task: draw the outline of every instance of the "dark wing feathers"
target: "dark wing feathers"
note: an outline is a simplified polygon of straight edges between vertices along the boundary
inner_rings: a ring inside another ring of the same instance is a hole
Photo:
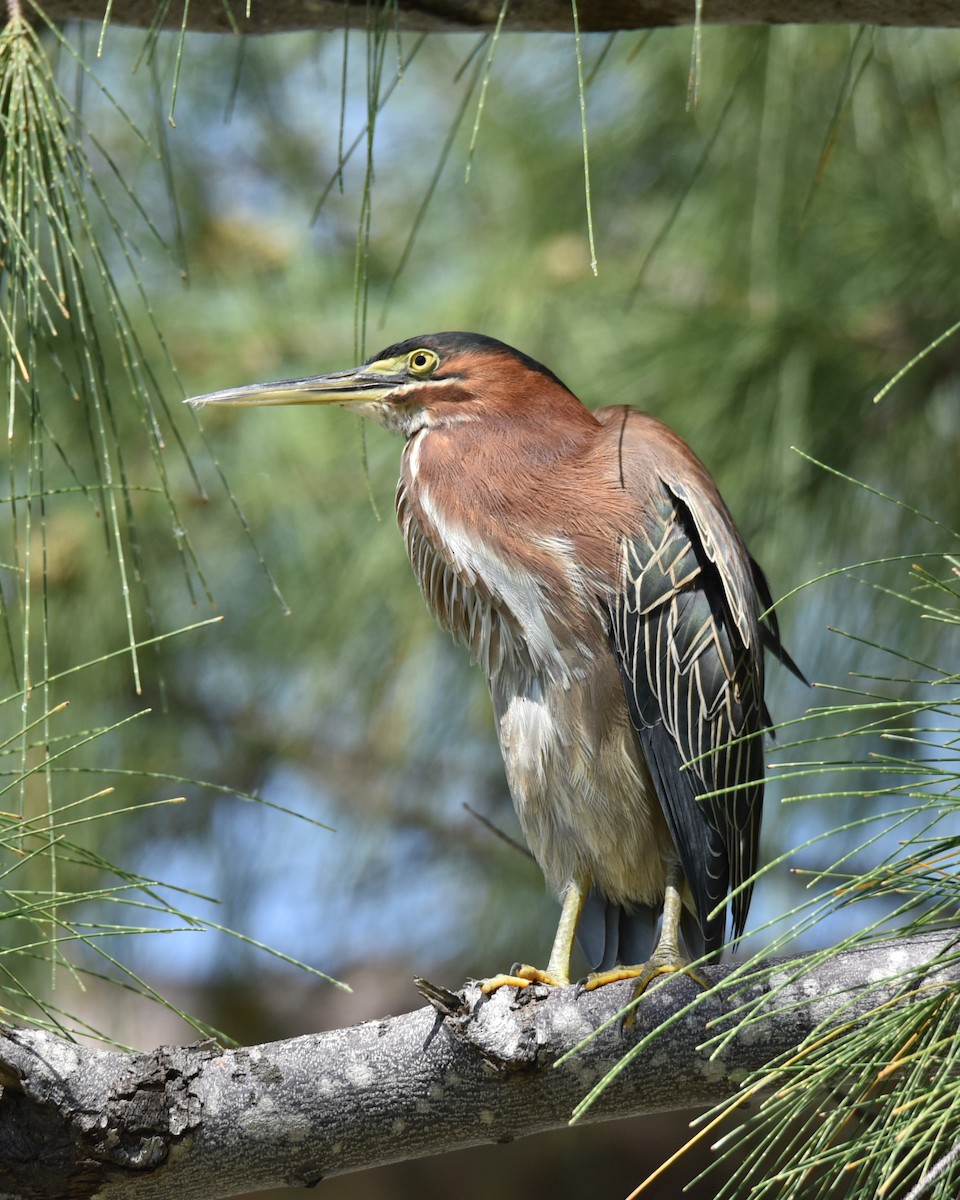
[[[740,888],[731,905],[734,936],[743,932],[751,891],[741,887],[756,869],[763,785],[763,743],[757,733],[764,727],[762,645],[754,568],[724,508],[705,513],[697,506],[702,496],[669,482],[653,488],[646,502],[644,526],[622,539],[620,583],[611,607],[611,641],[622,675],[630,713],[695,903],[706,952],[717,952],[724,942],[725,917],[709,913],[722,905],[731,889]]]
[[[751,556],[750,561],[752,577],[761,608],[767,612],[761,627],[761,632],[764,648],[771,652],[785,668],[789,670],[799,681],[808,686],[809,682],[781,643],[777,615],[772,611],[773,599],[765,574],[757,562]]]

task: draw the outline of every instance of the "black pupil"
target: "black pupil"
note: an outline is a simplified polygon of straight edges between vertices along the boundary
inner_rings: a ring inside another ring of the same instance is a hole
[[[414,356],[414,365],[421,368],[425,366],[428,360],[426,355],[422,353],[419,353]]]

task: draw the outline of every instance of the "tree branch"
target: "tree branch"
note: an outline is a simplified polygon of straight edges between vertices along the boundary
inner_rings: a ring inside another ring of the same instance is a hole
[[[138,1200],[210,1200],[262,1188],[310,1185],[329,1175],[561,1127],[590,1087],[640,1039],[699,996],[703,1000],[644,1049],[589,1113],[591,1121],[709,1104],[735,1093],[739,1081],[797,1043],[823,1020],[857,1020],[899,992],[910,1003],[910,987],[960,983],[960,968],[940,969],[936,956],[955,947],[957,935],[941,933],[845,952],[825,963],[775,959],[748,980],[721,966],[705,971],[711,981],[729,983],[720,995],[703,995],[687,977],[677,976],[644,995],[631,1028],[609,1027],[557,1071],[551,1064],[618,1011],[631,995],[629,982],[577,996],[577,988],[502,990],[485,999],[473,983],[457,994],[420,982],[430,1005],[411,1013],[316,1035],[235,1050],[204,1044],[132,1054],[76,1045],[44,1031],[7,1029],[0,1036],[0,1196],[19,1200],[134,1197]],[[731,1009],[749,999],[762,1001],[770,1018],[711,1058],[701,1045],[733,1019]]]
[[[703,7],[704,22],[727,24],[845,23],[932,27],[960,25],[960,12],[954,0],[712,0]],[[247,19],[243,2],[227,5],[221,0],[193,0],[189,12],[189,27],[196,31],[262,33],[306,29],[340,29],[344,24],[345,0],[317,0],[307,5],[301,0],[255,0]],[[691,24],[695,15],[695,0],[592,0],[579,6],[580,28],[585,31],[611,31]],[[399,0],[395,21],[400,29],[423,31],[491,30],[495,25],[501,8],[499,0]],[[571,0],[511,0],[503,27],[515,31],[572,31]],[[74,19],[102,21],[106,0],[43,0],[44,11],[55,21]],[[110,13],[112,22],[149,27],[157,18],[158,0],[115,0]],[[367,18],[366,0],[349,0],[351,28],[363,28]],[[182,17],[181,6],[170,5],[161,21],[167,28],[179,28]]]

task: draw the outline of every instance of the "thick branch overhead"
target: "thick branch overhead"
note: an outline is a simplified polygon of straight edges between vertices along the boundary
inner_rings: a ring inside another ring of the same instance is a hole
[[[859,1019],[896,997],[909,1005],[918,986],[956,986],[958,971],[939,971],[932,960],[955,944],[956,935],[936,934],[845,953],[801,972],[796,961],[767,962],[761,974],[718,996],[702,993],[692,981],[679,975],[642,997],[634,1024],[624,1030],[613,1024],[557,1070],[554,1064],[630,999],[630,982],[577,996],[577,987],[504,989],[484,998],[474,983],[457,994],[421,983],[430,1005],[405,1015],[287,1041],[228,1051],[209,1044],[130,1054],[76,1045],[46,1032],[8,1029],[0,1037],[0,1199],[98,1197],[102,1200],[208,1200],[271,1187],[312,1185],[326,1176],[560,1127],[589,1090],[644,1034],[663,1026],[588,1114],[596,1120],[710,1104],[737,1093],[739,1081],[781,1053],[791,1051],[822,1021]],[[768,1016],[713,1057],[703,1043],[729,1029],[732,1009],[752,999],[763,1003]],[[708,969],[710,980],[731,979],[731,967]],[[702,1000],[673,1025],[663,1023],[695,1000]]]
[[[864,24],[935,27],[960,25],[960,9],[955,0],[707,0],[703,7],[703,22],[723,24]],[[350,28],[364,28],[369,5],[359,0],[273,0],[252,0],[248,19],[244,0],[191,0],[188,26],[195,31],[268,33],[302,29],[341,29],[346,9],[350,9]],[[580,5],[579,20],[582,31],[612,31],[692,24],[695,12],[694,0],[593,0]],[[501,9],[500,0],[399,0],[395,22],[400,29],[423,31],[464,31],[493,29]],[[523,32],[572,31],[570,0],[511,0],[503,27]],[[102,21],[106,0],[45,0],[43,8],[51,19]],[[111,8],[112,22],[150,27],[156,19],[159,0],[115,0]],[[171,28],[180,28],[183,6],[168,5],[162,23]]]

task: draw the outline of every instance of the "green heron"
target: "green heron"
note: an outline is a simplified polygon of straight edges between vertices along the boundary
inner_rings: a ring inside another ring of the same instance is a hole
[[[468,649],[487,677],[509,787],[527,842],[563,907],[546,971],[522,965],[486,984],[569,983],[574,938],[578,938],[594,970],[586,986],[635,976],[643,987],[657,973],[685,969],[691,957],[717,956],[725,940],[728,906],[734,938],[743,933],[757,860],[763,790],[764,646],[803,679],[781,644],[769,588],[705,467],[677,434],[654,417],[624,405],[590,411],[548,368],[501,342],[476,334],[446,331],[393,344],[356,369],[314,377],[251,385],[195,397],[193,405],[336,404],[350,407],[406,439],[395,503],[398,521],[423,596],[440,625]]]

